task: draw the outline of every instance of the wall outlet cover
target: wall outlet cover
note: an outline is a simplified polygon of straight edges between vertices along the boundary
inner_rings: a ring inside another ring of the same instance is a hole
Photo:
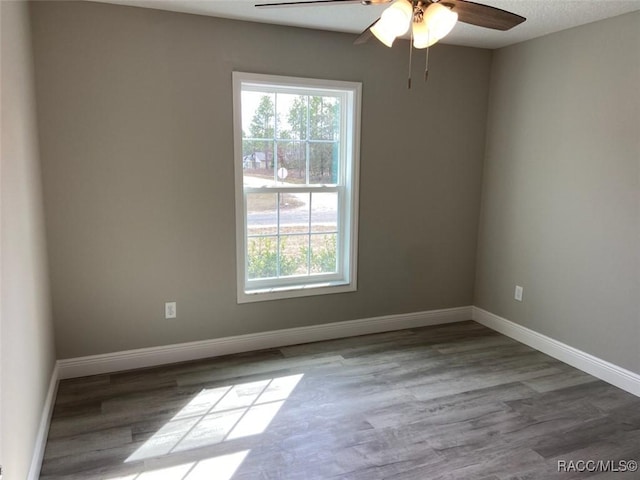
[[[517,286],[516,284],[515,289],[515,291],[514,296],[515,300],[522,302],[523,296],[523,287],[521,286]]]
[[[176,302],[166,302],[165,305],[165,319],[169,319],[176,318],[177,316],[177,311]]]

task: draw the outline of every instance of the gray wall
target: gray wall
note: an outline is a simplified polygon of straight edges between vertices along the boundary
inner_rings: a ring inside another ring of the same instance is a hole
[[[0,357],[0,462],[6,479],[27,479],[41,416],[55,361],[53,334],[50,312],[48,281],[35,110],[35,99],[33,81],[33,64],[29,34],[29,22],[26,2],[4,2],[0,3],[1,29],[1,139],[0,200],[1,262]]]
[[[618,365],[640,373],[640,93],[640,13],[634,13],[572,29],[494,52],[479,240],[475,305]],[[524,286],[524,302],[512,300],[515,284]]]
[[[59,357],[63,358],[383,315],[468,305],[472,302],[487,98],[491,51],[440,45],[431,52],[431,73],[428,86],[421,83],[421,67],[416,60],[414,89],[406,91],[407,43],[388,49],[375,42],[355,48],[352,35],[264,25],[105,4],[44,2],[33,5],[38,102],[56,338]],[[360,212],[359,289],[354,293],[237,305],[236,298],[231,76],[233,70],[363,82]],[[164,301],[177,300],[178,320],[163,320]]]

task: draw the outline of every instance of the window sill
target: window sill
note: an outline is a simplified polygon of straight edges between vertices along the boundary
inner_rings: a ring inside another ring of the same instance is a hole
[[[352,292],[357,290],[355,282],[351,283],[337,281],[335,282],[328,282],[304,285],[280,287],[243,291],[239,291],[237,301],[239,304],[301,297]]]

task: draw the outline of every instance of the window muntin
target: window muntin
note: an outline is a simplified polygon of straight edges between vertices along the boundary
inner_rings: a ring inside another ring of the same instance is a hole
[[[238,302],[255,300],[355,290],[358,161],[360,84],[258,75],[234,72],[235,141],[236,149],[236,205],[238,229]]]

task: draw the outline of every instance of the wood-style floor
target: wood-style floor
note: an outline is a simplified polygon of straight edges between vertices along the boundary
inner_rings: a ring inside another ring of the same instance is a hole
[[[442,480],[639,479],[640,473],[557,472],[559,461],[598,460],[640,460],[640,399],[471,321],[301,345],[141,370],[62,381],[59,388],[40,479],[168,480],[341,479],[365,480],[388,479]]]

